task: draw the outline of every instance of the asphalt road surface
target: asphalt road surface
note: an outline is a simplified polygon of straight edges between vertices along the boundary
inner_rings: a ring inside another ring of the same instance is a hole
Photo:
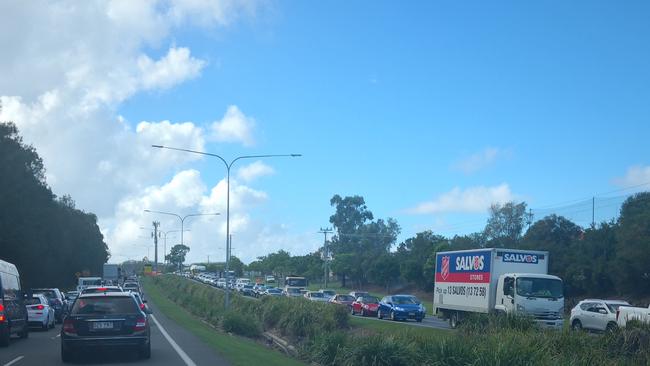
[[[152,351],[151,358],[147,360],[140,360],[135,351],[110,350],[84,355],[74,365],[135,365],[142,364],[168,366],[230,365],[227,361],[199,339],[156,310],[155,304],[150,302],[149,305],[154,313],[151,317],[151,333]],[[48,331],[34,330],[30,331],[29,338],[24,340],[12,337],[10,346],[6,348],[0,348],[0,366],[28,366],[63,365],[60,355],[60,323],[56,328]]]

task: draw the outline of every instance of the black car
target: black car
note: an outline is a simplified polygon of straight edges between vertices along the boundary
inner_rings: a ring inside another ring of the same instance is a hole
[[[66,308],[67,304],[67,300],[58,288],[36,288],[31,291],[36,294],[43,294],[48,300],[50,306],[52,306],[55,312],[55,318],[57,323],[60,323],[62,321]]]
[[[131,348],[137,350],[141,358],[149,359],[151,354],[150,327],[147,312],[141,309],[133,294],[124,292],[107,292],[94,294],[80,295],[75,302],[69,315],[65,318],[61,332],[61,357],[63,362],[73,361],[80,352],[116,348]]]
[[[25,296],[21,289],[19,273],[15,265],[4,261],[0,260],[0,346],[8,346],[10,342],[10,338],[12,334],[17,334],[20,338],[24,338],[28,337],[28,316],[25,304]]]

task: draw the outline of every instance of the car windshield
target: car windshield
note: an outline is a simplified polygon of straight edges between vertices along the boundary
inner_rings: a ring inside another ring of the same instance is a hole
[[[527,297],[550,298],[563,298],[563,285],[561,280],[545,278],[531,278],[521,277],[516,280],[517,295]]]
[[[324,294],[319,292],[312,292],[311,295],[311,297],[316,298],[323,298],[324,296]]]
[[[356,299],[353,296],[349,295],[338,295],[337,300],[340,301],[353,301]]]
[[[41,304],[41,302],[40,298],[36,297],[32,298],[30,298],[25,300],[25,305],[36,305]]]
[[[370,296],[366,296],[361,298],[361,302],[368,304],[372,304],[380,302],[379,301],[376,297]]]
[[[272,293],[278,293],[282,292],[278,289],[270,289],[268,290],[267,291],[267,292]]]
[[[300,293],[300,289],[294,288],[290,288],[286,290],[288,291],[286,292],[293,293]]]
[[[129,314],[138,313],[138,308],[134,299],[130,297],[92,297],[88,298],[81,298],[76,301],[71,312],[72,315],[95,315],[118,314]]]
[[[616,313],[621,306],[629,306],[629,304],[627,303],[606,303],[606,304],[608,308],[611,313]]]
[[[412,297],[400,296],[394,296],[396,297],[392,297],[393,303],[396,304],[404,305],[409,304],[416,304],[416,303]]]

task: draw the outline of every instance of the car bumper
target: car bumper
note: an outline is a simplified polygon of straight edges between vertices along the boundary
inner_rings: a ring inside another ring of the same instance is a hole
[[[426,315],[422,312],[418,311],[396,311],[393,316],[397,319],[401,319],[406,320],[410,319],[417,320],[423,319]]]
[[[28,324],[31,326],[41,325],[45,323],[47,320],[48,315],[47,314],[41,315],[31,315],[31,313],[28,317]]]
[[[126,337],[80,337],[76,338],[70,337],[66,337],[62,338],[63,347],[70,350],[81,349],[112,347],[138,347],[147,345],[149,342],[149,338],[145,336],[128,336]]]

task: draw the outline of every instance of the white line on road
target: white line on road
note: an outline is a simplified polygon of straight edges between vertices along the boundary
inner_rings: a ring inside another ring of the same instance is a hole
[[[60,333],[55,336],[50,338],[53,340],[59,337],[60,337]]]
[[[163,335],[177,353],[185,363],[188,366],[197,366],[184,351],[180,347],[171,337],[155,317],[154,315],[149,315]]]
[[[4,366],[10,366],[16,363],[24,358],[24,356],[20,356],[18,357],[17,357],[11,361],[3,365]]]

